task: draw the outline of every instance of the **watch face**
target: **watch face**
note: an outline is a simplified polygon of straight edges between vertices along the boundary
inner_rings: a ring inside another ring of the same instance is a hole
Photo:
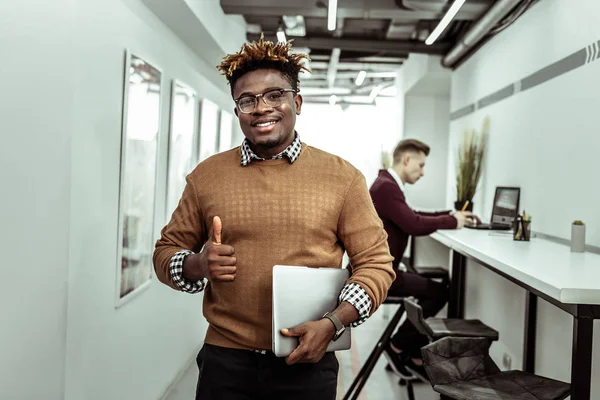
[[[342,335],[345,330],[345,327],[343,327],[335,333],[334,336],[333,340],[335,341],[336,340]]]

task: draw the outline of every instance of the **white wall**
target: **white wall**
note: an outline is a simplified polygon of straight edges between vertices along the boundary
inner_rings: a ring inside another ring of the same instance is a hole
[[[404,99],[405,104],[404,115],[404,138],[412,138],[420,140],[428,144],[432,148],[426,161],[425,174],[415,185],[406,185],[406,194],[408,202],[414,209],[434,211],[452,208],[446,202],[447,157],[448,149],[448,130],[450,113],[449,108],[450,104],[448,95],[434,93],[430,95],[406,95]],[[447,264],[446,248],[427,236],[415,238],[415,253],[413,262],[419,266],[435,266]],[[405,257],[410,255],[410,245],[405,252]]]
[[[115,308],[117,261],[117,220],[122,99],[125,47],[162,69],[164,82],[155,227],[155,237],[166,221],[165,208],[166,151],[171,78],[178,78],[196,90],[201,98],[206,97],[229,110],[233,107],[225,80],[209,81],[205,77],[215,68],[184,46],[139,0],[61,0],[50,2],[1,2],[0,6],[0,46],[2,50],[0,116],[3,144],[0,150],[1,180],[8,193],[1,202],[3,273],[0,295],[3,317],[0,332],[0,399],[93,399],[158,399],[176,375],[196,353],[203,339],[206,323],[201,313],[201,297],[173,292],[153,278],[151,286],[120,308]],[[217,36],[229,33],[219,30]]]
[[[343,158],[359,169],[365,177],[367,187],[371,186],[382,167],[382,151],[391,151],[395,143],[399,140],[397,124],[398,120],[396,112],[398,105],[396,98],[382,98],[376,100],[376,105],[350,105],[345,110],[339,105],[303,103],[301,115],[296,119],[296,129],[302,141],[309,145],[331,153]],[[348,259],[345,253],[342,265],[347,265]]]
[[[600,245],[600,209],[598,205],[600,194],[597,176],[600,166],[598,155],[600,145],[598,105],[600,101],[600,61],[596,61],[452,122],[449,155],[448,203],[454,200],[454,155],[457,141],[466,126],[480,128],[484,116],[490,116],[489,146],[480,194],[475,198],[475,211],[489,218],[494,189],[498,185],[516,185],[522,188],[521,206],[533,216],[533,230],[569,239],[570,223],[575,219],[582,219],[587,223],[589,244]],[[453,73],[452,81],[451,110],[456,110],[529,75],[599,40],[600,32],[597,17],[600,13],[600,2],[593,0],[547,0],[537,4],[512,26],[488,43],[473,57]],[[525,291],[474,264],[468,266],[466,316],[481,318],[500,331],[500,342],[491,347],[496,361],[500,361],[501,351],[505,351],[513,356],[513,367],[519,367],[523,340],[522,329]],[[538,313],[536,372],[566,381],[570,380],[571,317],[542,301]],[[598,352],[600,337],[596,332],[595,339],[592,398],[600,398],[600,357]]]
[[[423,210],[438,210],[446,207],[445,194],[446,190],[449,117],[450,113],[449,94],[451,72],[442,68],[440,64],[440,57],[420,54],[410,54],[408,59],[399,70],[396,81],[399,124],[400,138],[405,139],[411,138],[420,140],[428,144],[431,148],[431,152],[428,157],[425,169],[425,176],[415,185],[407,185],[406,191],[409,204],[415,208]],[[393,143],[393,149],[397,143]]]
[[[432,59],[436,59],[439,66],[439,57],[435,57],[422,54],[417,54],[411,53],[406,61],[401,66],[397,79],[401,82],[400,85],[402,90],[399,90],[398,93],[400,96],[409,92],[413,89],[413,87],[423,80],[428,74],[433,65]]]
[[[226,53],[237,52],[240,48],[240,40],[245,39],[246,35],[246,27],[244,17],[240,15],[226,15],[221,8],[219,1],[213,0],[183,0],[194,13],[199,20],[212,37],[212,40]],[[155,0],[146,0],[149,1],[157,1]]]
[[[478,209],[489,215],[494,188],[502,183],[522,186],[522,206],[533,215],[533,225],[536,230],[568,239],[570,235],[570,223],[576,218],[588,222],[588,240],[590,244],[600,245],[600,225],[593,223],[600,218],[600,210],[597,206],[600,190],[598,186],[589,183],[597,181],[596,172],[600,166],[597,155],[600,144],[600,135],[596,135],[600,116],[597,112],[600,62],[592,63],[457,120],[450,125],[454,142],[466,126],[480,128],[484,116],[490,116],[490,138],[487,165],[481,182],[484,186]],[[451,109],[455,110],[528,75],[600,39],[600,27],[594,21],[600,7],[600,3],[593,0],[571,2],[564,0],[552,0],[539,3],[511,28],[497,37],[453,74]]]
[[[159,283],[155,278],[150,288],[118,309],[114,305],[116,270],[116,246],[122,82],[124,48],[128,48],[162,69],[164,82],[161,142],[155,221],[155,237],[166,222],[165,207],[166,153],[171,79],[178,78],[196,90],[200,98],[208,98],[229,110],[232,106],[225,79],[215,82],[207,81],[203,76],[216,67],[201,60],[187,48],[139,1],[115,2],[88,1],[80,3],[78,15],[82,22],[78,27],[81,74],[76,85],[76,104],[75,133],[73,137],[72,204],[72,232],[70,277],[66,399],[153,399],[159,397],[178,372],[197,351],[204,337],[206,324],[201,312],[201,296],[178,293]],[[236,37],[241,45],[244,38]]]
[[[302,141],[310,145],[339,156],[350,162],[365,175],[368,187],[372,184],[382,167],[381,158],[382,149],[390,151],[397,140],[396,116],[395,112],[397,104],[395,99],[384,98],[377,100],[377,106],[363,105],[351,105],[345,111],[338,105],[306,103],[302,105],[302,113],[297,118],[296,128]]]
[[[0,148],[0,182],[3,188],[0,203],[0,251],[2,255],[0,289],[0,399],[62,399],[65,364],[68,251],[69,247],[71,112],[73,105],[73,91],[69,90],[74,56],[70,33],[73,22],[74,4],[73,0],[59,0],[51,2],[0,2],[0,133],[2,141]]]
[[[449,106],[449,98],[444,96],[407,95],[405,99],[405,109],[404,138],[412,138],[420,140],[429,145],[431,149],[426,161],[425,174],[415,185],[407,185],[406,190],[409,201],[412,206],[422,210],[438,210],[446,208],[446,179],[448,142]]]
[[[396,99],[397,108],[395,112],[396,118],[397,140],[398,141],[404,138],[405,111],[406,104],[405,100],[405,94],[407,90],[407,85],[403,78],[402,71],[398,71],[395,81],[396,90],[397,94]],[[390,156],[394,155],[393,154],[394,144],[390,147]]]
[[[439,210],[447,208],[446,195],[448,136],[450,109],[450,71],[440,68],[440,57],[420,54],[410,54],[408,60],[402,65],[396,80],[398,95],[400,134],[402,139],[414,138],[426,142],[432,149],[427,159],[424,176],[416,185],[406,185],[407,203],[414,208],[421,210]],[[418,266],[426,265],[430,266],[447,264],[447,256],[445,248],[428,237],[419,237],[415,239],[415,254],[413,262]],[[408,246],[404,256],[410,256],[410,246]]]

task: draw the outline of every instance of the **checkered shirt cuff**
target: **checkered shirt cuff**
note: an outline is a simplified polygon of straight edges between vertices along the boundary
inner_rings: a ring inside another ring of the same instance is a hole
[[[170,266],[170,272],[172,279],[175,284],[181,291],[189,293],[198,293],[204,290],[207,283],[206,279],[203,279],[196,282],[192,282],[187,280],[182,276],[183,264],[185,257],[194,253],[188,250],[183,250],[174,254],[171,259]]]
[[[355,283],[349,283],[342,290],[339,297],[339,302],[346,301],[356,308],[359,314],[359,318],[350,324],[351,327],[357,327],[367,320],[369,316],[371,308],[371,301],[365,290],[359,285]]]

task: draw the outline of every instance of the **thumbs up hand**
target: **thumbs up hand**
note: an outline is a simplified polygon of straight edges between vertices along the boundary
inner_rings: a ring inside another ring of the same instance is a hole
[[[219,245],[221,244],[222,224],[220,217],[216,216],[213,219],[213,228],[212,239],[215,244]]]
[[[222,220],[216,215],[213,219],[213,228],[211,236],[200,253],[186,257],[183,266],[183,277],[194,282],[206,278],[211,282],[230,282],[235,279],[236,269],[236,258],[233,257],[234,249],[231,245],[225,245],[221,243],[222,231]]]

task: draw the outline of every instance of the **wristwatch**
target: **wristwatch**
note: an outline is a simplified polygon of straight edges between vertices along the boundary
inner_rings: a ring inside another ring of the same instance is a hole
[[[338,317],[330,312],[328,312],[324,314],[322,318],[326,318],[330,320],[333,324],[335,328],[335,332],[334,336],[332,340],[335,341],[343,334],[346,328],[341,322]]]

